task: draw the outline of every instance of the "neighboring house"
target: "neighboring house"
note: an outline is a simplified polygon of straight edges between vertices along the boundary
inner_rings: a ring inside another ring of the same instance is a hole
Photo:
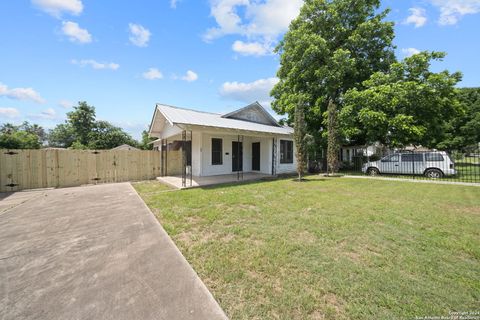
[[[339,153],[339,160],[342,162],[352,162],[354,157],[361,156],[371,156],[375,154],[383,153],[383,147],[380,143],[376,143],[371,145],[365,146],[341,146]]]
[[[123,144],[121,145],[111,149],[112,150],[116,151],[121,150],[141,150],[137,148],[129,145],[127,144]]]
[[[178,175],[209,176],[248,172],[254,172],[271,175],[294,172],[296,168],[296,161],[294,152],[293,129],[279,124],[259,103],[255,102],[245,107],[227,114],[219,114],[192,110],[161,104],[156,105],[149,131],[150,136],[158,138],[154,143],[154,149],[162,151],[162,175]],[[175,167],[181,169],[171,173],[172,160],[176,163]],[[181,156],[168,156],[176,152]]]
[[[383,145],[379,142],[377,142],[370,145],[364,146],[341,146],[339,153],[339,160],[343,162],[352,162],[354,157],[361,156],[368,156],[370,157],[374,155],[382,156],[393,153],[402,151],[421,152],[432,151],[433,149],[428,148],[421,146],[417,146],[409,145],[403,148],[395,148],[391,149]]]

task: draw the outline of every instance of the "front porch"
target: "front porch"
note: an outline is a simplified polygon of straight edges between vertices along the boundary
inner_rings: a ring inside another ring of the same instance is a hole
[[[186,187],[182,187],[182,176],[170,176],[158,177],[157,180],[161,182],[177,189],[182,189],[207,186],[221,184],[260,180],[272,178],[272,175],[265,174],[252,172],[247,173],[218,175],[210,176],[193,176],[190,185],[190,180],[189,176],[186,180]]]

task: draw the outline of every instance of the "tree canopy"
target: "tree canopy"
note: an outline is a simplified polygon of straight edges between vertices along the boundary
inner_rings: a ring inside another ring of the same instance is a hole
[[[474,148],[478,148],[478,144],[480,143],[480,88],[462,88],[458,90],[458,97],[462,106],[462,113],[448,122],[446,126],[445,139],[438,144],[438,148],[443,149],[447,149],[464,150]]]
[[[368,80],[364,81],[362,89],[353,88],[344,95],[344,106],[340,113],[341,127],[344,135],[348,140],[357,144],[379,142],[392,147],[399,147],[411,144],[432,147],[436,147],[445,135],[445,124],[462,113],[462,108],[458,98],[455,86],[461,79],[461,74],[457,72],[453,73],[446,71],[436,73],[429,71],[432,60],[441,60],[446,54],[438,52],[423,52],[407,58],[401,62],[393,63],[387,72],[376,72]]]
[[[145,130],[143,131],[142,132],[142,139],[139,144],[139,148],[143,150],[151,150],[153,149],[153,145],[151,142],[155,141],[158,138],[150,137],[148,132],[149,131]]]
[[[288,114],[291,123],[293,119],[296,105],[302,101],[306,102],[306,121],[311,131],[319,131],[323,126],[323,115],[327,108],[328,100],[332,99],[334,103],[341,104],[342,94],[351,88],[360,86],[374,72],[387,70],[389,65],[395,61],[392,42],[394,36],[393,23],[383,21],[388,11],[377,13],[380,4],[380,0],[361,0],[357,1],[343,0],[306,0],[299,15],[291,24],[289,30],[276,49],[280,56],[280,68],[277,73],[280,80],[272,91],[273,100],[272,108],[280,114]]]
[[[41,147],[46,138],[46,133],[44,129],[40,126],[36,124],[31,124],[26,121],[19,125],[15,125],[10,123],[6,123],[0,126],[0,148],[11,149],[37,149]]]
[[[279,81],[272,90],[273,101],[272,108],[280,114],[288,114],[288,122],[292,124],[297,104],[305,103],[304,114],[308,132],[320,143],[325,136],[324,126],[328,127],[326,133],[333,133],[328,139],[328,165],[331,171],[336,171],[339,145],[337,137],[338,126],[336,113],[342,106],[344,93],[350,89],[358,87],[375,72],[387,70],[389,65],[395,61],[393,41],[394,35],[393,23],[383,21],[389,10],[378,12],[381,0],[306,0],[298,17],[292,21],[288,31],[276,49],[280,56],[280,68],[277,73]]]
[[[74,107],[74,110],[68,113],[66,122],[58,125],[50,132],[48,140],[50,146],[78,149],[110,149],[123,144],[128,144],[136,147],[139,143],[133,139],[129,134],[125,132],[119,127],[113,125],[106,121],[96,120],[95,108],[89,105],[85,102],[79,102],[78,106]]]
[[[67,113],[67,123],[71,126],[73,131],[75,135],[75,140],[84,145],[88,145],[89,141],[89,136],[94,128],[96,115],[94,106],[90,106],[84,101],[78,103],[78,106],[75,106],[73,111]]]

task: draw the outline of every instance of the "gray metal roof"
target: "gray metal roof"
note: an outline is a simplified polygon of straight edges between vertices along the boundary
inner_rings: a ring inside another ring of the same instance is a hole
[[[284,126],[274,126],[256,123],[248,121],[225,118],[220,114],[198,111],[176,107],[163,104],[157,104],[157,110],[162,113],[171,125],[190,125],[239,130],[285,135],[289,135],[293,134],[293,128]]]

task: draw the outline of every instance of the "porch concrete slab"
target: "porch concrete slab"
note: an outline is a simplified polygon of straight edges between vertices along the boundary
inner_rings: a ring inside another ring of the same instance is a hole
[[[218,184],[235,183],[239,182],[259,180],[272,178],[272,175],[263,174],[251,172],[243,173],[243,178],[241,174],[240,177],[236,174],[232,174],[209,176],[204,176],[200,177],[196,176],[192,177],[192,182],[190,186],[190,180],[191,179],[187,178],[187,186],[185,187],[182,186],[182,176],[172,176],[158,177],[157,180],[168,185],[178,189],[200,187],[214,185]]]
[[[0,213],[0,319],[182,319],[226,319],[225,315],[213,297],[129,183],[124,183],[41,191],[33,194],[23,193],[18,197],[11,195],[2,200],[19,200]]]

